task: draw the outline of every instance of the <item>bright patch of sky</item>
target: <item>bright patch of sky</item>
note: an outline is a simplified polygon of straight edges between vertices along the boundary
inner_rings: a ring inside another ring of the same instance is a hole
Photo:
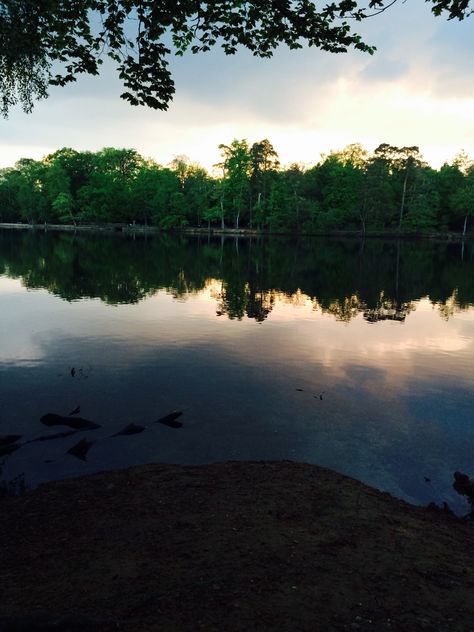
[[[463,149],[474,158],[474,75],[471,62],[474,57],[473,18],[460,22],[432,17],[428,5],[419,0],[408,0],[394,6],[385,13],[356,25],[366,41],[375,44],[378,49],[374,56],[356,52],[336,56],[313,49],[295,51],[280,48],[271,60],[258,60],[245,51],[228,58],[218,49],[207,54],[173,59],[171,66],[176,84],[176,96],[167,112],[132,107],[120,100],[121,86],[109,64],[99,78],[85,77],[69,87],[52,89],[49,99],[38,103],[30,116],[16,109],[7,120],[0,119],[0,167],[10,166],[21,157],[39,158],[65,145],[80,150],[98,150],[105,146],[131,147],[162,164],[167,164],[177,155],[186,155],[210,169],[219,159],[218,145],[246,137],[251,143],[268,137],[279,154],[282,164],[296,162],[315,165],[323,154],[357,141],[371,151],[383,142],[399,146],[418,145],[425,159],[436,168]]]

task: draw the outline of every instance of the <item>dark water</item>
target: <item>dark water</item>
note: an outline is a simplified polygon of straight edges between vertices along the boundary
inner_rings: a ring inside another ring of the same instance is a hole
[[[66,426],[47,426],[39,422],[44,413],[66,415],[80,405],[80,416],[102,426],[51,440],[27,443],[2,461],[5,481],[23,473],[27,484],[150,461],[191,464],[234,459],[293,459],[327,466],[418,504],[446,500],[460,511],[466,506],[451,489],[452,472],[457,469],[474,474],[474,245],[422,242],[255,239],[147,238],[0,231],[0,435],[23,434],[22,441],[72,430]],[[152,422],[178,408],[184,412],[179,430]],[[84,462],[67,451],[83,438],[93,442]],[[148,427],[141,433],[111,437],[129,423]]]

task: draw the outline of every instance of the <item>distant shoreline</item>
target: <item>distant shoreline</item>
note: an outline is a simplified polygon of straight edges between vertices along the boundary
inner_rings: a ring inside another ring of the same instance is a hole
[[[282,236],[299,238],[306,237],[353,238],[363,239],[368,238],[418,240],[418,239],[454,242],[470,241],[474,239],[474,233],[463,234],[456,232],[435,232],[421,233],[386,231],[372,231],[364,233],[356,230],[346,230],[306,233],[290,232],[260,231],[252,229],[241,229],[212,227],[211,229],[200,227],[187,227],[179,229],[163,229],[158,227],[133,224],[92,224],[84,225],[62,224],[33,224],[0,222],[0,229],[76,232],[118,234],[161,234],[219,236],[246,237],[265,237]]]

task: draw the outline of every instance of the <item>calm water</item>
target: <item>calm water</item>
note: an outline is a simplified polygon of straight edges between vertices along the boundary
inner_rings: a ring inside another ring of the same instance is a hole
[[[474,245],[390,241],[268,240],[102,236],[0,231],[0,435],[23,434],[22,441],[69,430],[65,426],[45,427],[39,417],[49,412],[66,415],[80,404],[81,416],[101,424],[101,428],[58,439],[28,443],[3,460],[3,476],[7,481],[23,473],[27,484],[150,461],[193,464],[232,459],[290,459],[328,466],[415,503],[446,500],[460,511],[466,506],[451,489],[452,472],[457,469],[474,474]],[[175,409],[183,410],[183,428],[177,430],[152,422]],[[66,452],[83,437],[96,440],[84,462]],[[131,422],[150,426],[139,435],[110,437]]]

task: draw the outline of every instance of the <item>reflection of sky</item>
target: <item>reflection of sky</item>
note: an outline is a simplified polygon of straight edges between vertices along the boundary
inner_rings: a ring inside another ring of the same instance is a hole
[[[442,496],[454,503],[449,483],[454,469],[474,471],[472,456],[474,387],[474,310],[457,313],[446,322],[425,298],[419,302],[403,323],[385,321],[370,325],[361,314],[344,324],[302,298],[297,306],[279,298],[265,323],[246,318],[241,321],[216,316],[217,302],[211,295],[213,287],[179,302],[163,291],[137,305],[108,306],[95,299],[68,303],[43,291],[25,291],[19,281],[0,278],[0,434],[22,432],[29,438],[59,430],[43,428],[37,420],[45,411],[66,414],[80,402],[82,415],[104,425],[94,436],[100,439],[85,465],[64,453],[79,437],[26,446],[7,460],[7,475],[22,472],[35,481],[146,461],[195,463],[231,459],[289,458],[329,466],[416,502],[440,501]],[[147,423],[176,408],[184,410],[184,429],[177,431],[153,425],[143,434],[128,438],[106,438],[128,423]],[[83,371],[74,378],[69,374],[72,366]],[[432,477],[432,485],[424,484],[424,475]]]

